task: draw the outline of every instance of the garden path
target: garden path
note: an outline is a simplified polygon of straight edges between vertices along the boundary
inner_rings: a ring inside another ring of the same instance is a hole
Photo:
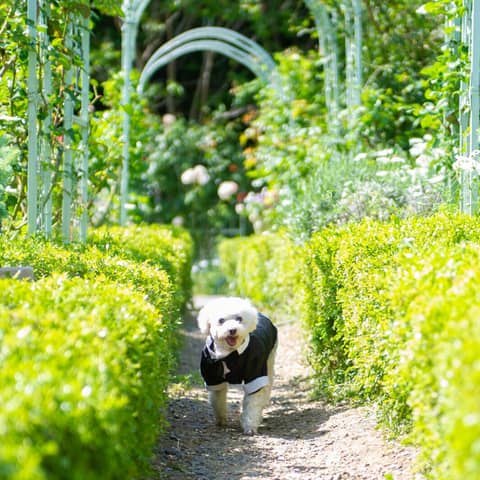
[[[152,480],[251,480],[256,479],[279,480],[415,480],[423,477],[412,473],[415,455],[413,450],[387,440],[375,426],[374,413],[367,408],[353,408],[346,404],[332,406],[321,400],[312,400],[309,395],[310,389],[309,379],[311,372],[303,360],[301,334],[294,321],[279,321],[279,348],[277,357],[275,382],[272,395],[272,403],[265,413],[264,421],[257,436],[247,437],[242,434],[238,422],[238,414],[241,403],[241,392],[233,389],[229,391],[229,425],[225,431],[214,426],[212,413],[208,405],[206,392],[198,370],[199,355],[205,340],[196,328],[194,315],[196,311],[209,297],[196,296],[191,314],[185,320],[182,332],[184,343],[178,374],[181,381],[172,387],[168,410],[169,430],[158,442]]]

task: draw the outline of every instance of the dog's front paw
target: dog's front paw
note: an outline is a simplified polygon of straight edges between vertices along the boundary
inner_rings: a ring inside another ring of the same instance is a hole
[[[252,427],[244,427],[243,430],[243,432],[245,435],[252,436],[257,434],[257,429],[256,429]]]
[[[220,428],[226,428],[227,424],[227,419],[222,417],[220,418],[216,418],[216,426]]]

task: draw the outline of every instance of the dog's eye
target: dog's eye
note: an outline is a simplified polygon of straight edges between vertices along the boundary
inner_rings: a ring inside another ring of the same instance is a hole
[[[225,321],[225,320],[224,318],[220,318],[219,320],[218,318],[218,322],[221,326]]]
[[[243,320],[244,319],[240,316],[236,316],[235,320],[238,322],[242,322]]]

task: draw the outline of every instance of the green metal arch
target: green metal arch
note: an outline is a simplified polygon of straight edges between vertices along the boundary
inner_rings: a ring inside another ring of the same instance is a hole
[[[275,78],[276,64],[270,55],[259,45],[247,37],[232,30],[220,27],[199,27],[182,33],[157,49],[145,66],[141,74],[137,92],[142,93],[146,83],[157,70],[180,56],[196,51],[208,50],[217,52],[235,60],[247,67],[257,76],[267,82],[272,82],[275,86]]]

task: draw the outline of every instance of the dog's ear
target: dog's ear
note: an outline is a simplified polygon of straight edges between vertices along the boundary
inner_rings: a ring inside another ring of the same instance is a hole
[[[199,312],[197,319],[198,326],[201,332],[206,335],[210,333],[210,320],[209,311],[206,305]]]

